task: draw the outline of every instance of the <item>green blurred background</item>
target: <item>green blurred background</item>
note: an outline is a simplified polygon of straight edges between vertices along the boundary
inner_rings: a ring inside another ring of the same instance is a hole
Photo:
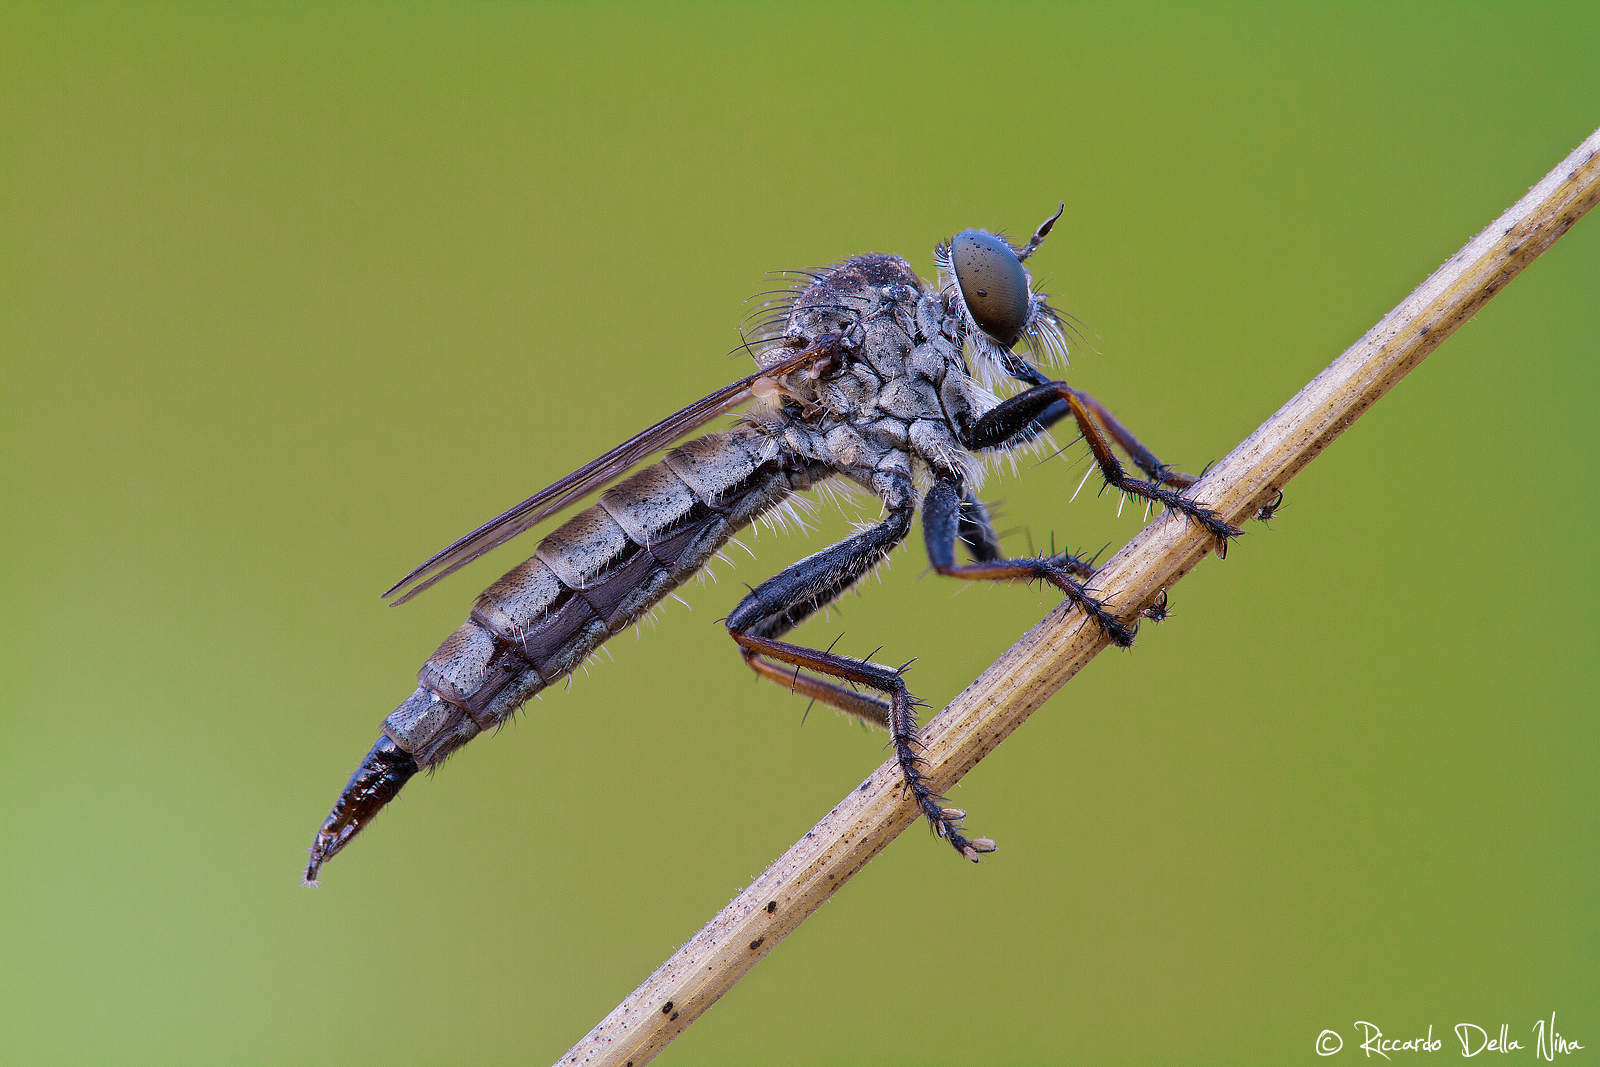
[[[931,277],[933,243],[969,225],[1027,233],[1063,199],[1068,211],[1032,267],[1056,303],[1087,324],[1070,371],[1168,458],[1193,470],[1220,457],[1600,124],[1600,6],[309,6],[6,6],[0,17],[0,448],[0,746],[0,1061],[8,1063],[535,1063],[552,1061],[884,757],[883,738],[751,677],[718,624],[743,590],[846,528],[835,513],[809,538],[760,536],[759,549],[574,683],[423,780],[327,869],[320,891],[297,886],[309,839],[422,661],[529,540],[395,611],[376,593],[459,534],[673,409],[746,372],[736,327],[771,271],[896,250]],[[1595,463],[1600,219],[1557,244],[1291,485],[1282,514],[1173,590],[1171,621],[1097,661],[952,794],[1002,851],[975,868],[915,831],[897,842],[661,1057],[661,1063],[1309,1063],[1324,1027],[1355,1049],[1358,1018],[1402,1039],[1469,1021],[1532,1046],[1535,1018],[1598,1049]],[[1056,602],[1034,588],[958,586],[927,576],[917,534],[889,572],[804,636],[914,667],[914,690],[938,708]],[[1080,450],[990,483],[1012,546],[1121,544],[1140,528],[1139,510],[1084,492]]]

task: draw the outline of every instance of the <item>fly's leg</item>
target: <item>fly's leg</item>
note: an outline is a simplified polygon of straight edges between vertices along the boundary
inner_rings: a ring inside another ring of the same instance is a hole
[[[958,537],[974,560],[980,562],[994,561],[1003,558],[1004,553],[986,506],[974,496],[969,493],[962,496],[961,501]]]
[[[974,561],[980,563],[1004,561],[1004,552],[985,505],[969,492],[961,495],[958,530],[958,538]],[[1067,552],[1049,558],[1073,575],[1085,579],[1092,578],[1097,570],[1091,562]]]
[[[1113,439],[1156,484],[1175,486],[1180,490],[1188,488],[1198,480],[1197,476],[1175,471],[1162,462],[1147,448],[1099,401],[1086,393],[1077,392],[1076,396],[1092,413]],[[1264,523],[1272,519],[1281,505],[1284,493],[1280,487],[1268,502],[1260,506],[1254,518]],[[1226,539],[1223,543],[1225,553]]]
[[[945,807],[926,779],[915,711],[917,704],[903,681],[902,671],[859,659],[811,649],[777,639],[840,595],[886,557],[909,533],[913,511],[910,485],[897,487],[895,496],[904,498],[880,525],[857,534],[795,564],[755,588],[725,621],[731,637],[740,645],[745,662],[755,671],[798,692],[887,728],[904,783],[937,835],[947,839],[964,857],[976,861],[980,853],[993,850],[993,843],[985,839],[969,840],[962,832],[959,812]],[[887,700],[857,692],[818,675],[883,693]]]
[[[962,497],[953,479],[943,475],[929,492],[923,503],[923,526],[928,555],[935,570],[940,574],[968,580],[1022,581],[1050,581],[1092,618],[1114,643],[1126,647],[1132,644],[1136,627],[1127,626],[1101,601],[1090,593],[1077,578],[1092,576],[1093,567],[1073,556],[1008,559],[981,559],[969,564],[956,564],[955,545],[965,521]]]
[[[1174,485],[1182,490],[1198,481],[1197,476],[1175,471],[1161,461],[1097,399],[1086,393],[1073,390],[1080,405],[1090,410],[1116,443],[1157,485]],[[1031,423],[1012,433],[1000,447],[1024,443],[1036,437],[1064,418],[1074,414],[1073,404],[1054,393],[1046,393],[1048,403],[1043,404]],[[1050,379],[1021,357],[1013,355],[1006,365],[1008,373],[1031,386],[1038,387],[1064,385]]]
[[[1225,521],[1210,508],[1181,495],[1198,478],[1170,470],[1096,399],[1059,381],[1046,381],[1002,402],[966,428],[962,444],[973,450],[1000,448],[1032,438],[1053,422],[1072,414],[1108,486],[1156,502],[1195,521],[1218,538],[1218,555],[1224,555],[1228,541],[1242,532]],[[1110,444],[1113,439],[1152,480],[1135,479],[1126,473]]]
[[[797,670],[791,674],[780,669],[774,673],[758,668],[758,672],[785,683],[798,676],[797,691],[807,692],[805,675],[797,669],[805,668],[886,693],[890,699],[883,709],[904,783],[936,835],[947,839],[958,852],[975,863],[981,853],[994,850],[993,842],[983,838],[968,840],[959,821],[964,813],[945,807],[925,776],[915,708],[917,704],[904,683],[900,671],[863,660],[846,657],[751,634],[731,631],[754,667],[764,657],[793,665]],[[811,691],[818,700],[836,704],[828,690],[839,691],[840,687],[824,683]],[[837,705],[848,711],[854,709],[841,702]]]
[[[1284,494],[1282,488],[1275,490],[1275,496],[1258,508],[1256,518],[1263,523],[1268,523],[1273,519],[1282,505]]]

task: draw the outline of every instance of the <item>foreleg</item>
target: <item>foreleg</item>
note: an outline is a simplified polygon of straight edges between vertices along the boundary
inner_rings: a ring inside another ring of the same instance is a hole
[[[974,450],[1001,448],[1036,435],[1041,428],[1071,413],[1108,486],[1160,503],[1200,524],[1219,539],[1219,554],[1225,554],[1227,541],[1242,531],[1221,519],[1213,510],[1182,495],[1181,490],[1197,482],[1197,477],[1170,470],[1097,400],[1061,382],[1045,382],[1003,401],[965,429],[963,445]],[[1113,439],[1153,481],[1129,477],[1111,446]]]

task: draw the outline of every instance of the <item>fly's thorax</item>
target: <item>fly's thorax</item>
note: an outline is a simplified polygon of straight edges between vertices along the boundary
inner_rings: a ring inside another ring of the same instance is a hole
[[[924,292],[924,283],[901,256],[870,253],[852,257],[820,274],[796,296],[791,306],[787,332],[811,330],[822,333],[845,328],[882,305],[903,304],[909,311]]]
[[[887,477],[898,481],[922,466],[963,473],[980,469],[960,443],[958,427],[968,425],[997,402],[971,375],[963,353],[962,326],[937,291],[929,291],[900,256],[856,256],[819,276],[797,295],[790,309],[783,341],[767,351],[777,354],[835,338],[825,373],[814,367],[791,373],[763,411],[752,413],[752,419],[792,454],[832,469],[870,489]]]
[[[791,298],[782,333],[756,357],[759,365],[770,366],[799,349],[824,345],[830,357],[821,365],[804,368],[785,377],[781,391],[813,415],[817,408],[837,417],[863,413],[885,380],[905,374],[905,361],[919,331],[919,306],[930,297],[906,260],[894,255],[870,254],[850,258],[820,274]]]
[[[961,321],[950,309],[938,293],[924,293],[917,303],[915,311],[916,330],[919,339],[927,343],[940,344],[944,349],[953,350],[959,360],[961,349]]]

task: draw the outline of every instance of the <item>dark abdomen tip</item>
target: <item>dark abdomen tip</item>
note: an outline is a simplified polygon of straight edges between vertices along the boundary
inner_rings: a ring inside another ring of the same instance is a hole
[[[348,783],[316,837],[310,851],[310,857],[302,884],[314,885],[322,865],[340,850],[395,797],[403,786],[419,769],[415,759],[384,735],[379,739]]]

